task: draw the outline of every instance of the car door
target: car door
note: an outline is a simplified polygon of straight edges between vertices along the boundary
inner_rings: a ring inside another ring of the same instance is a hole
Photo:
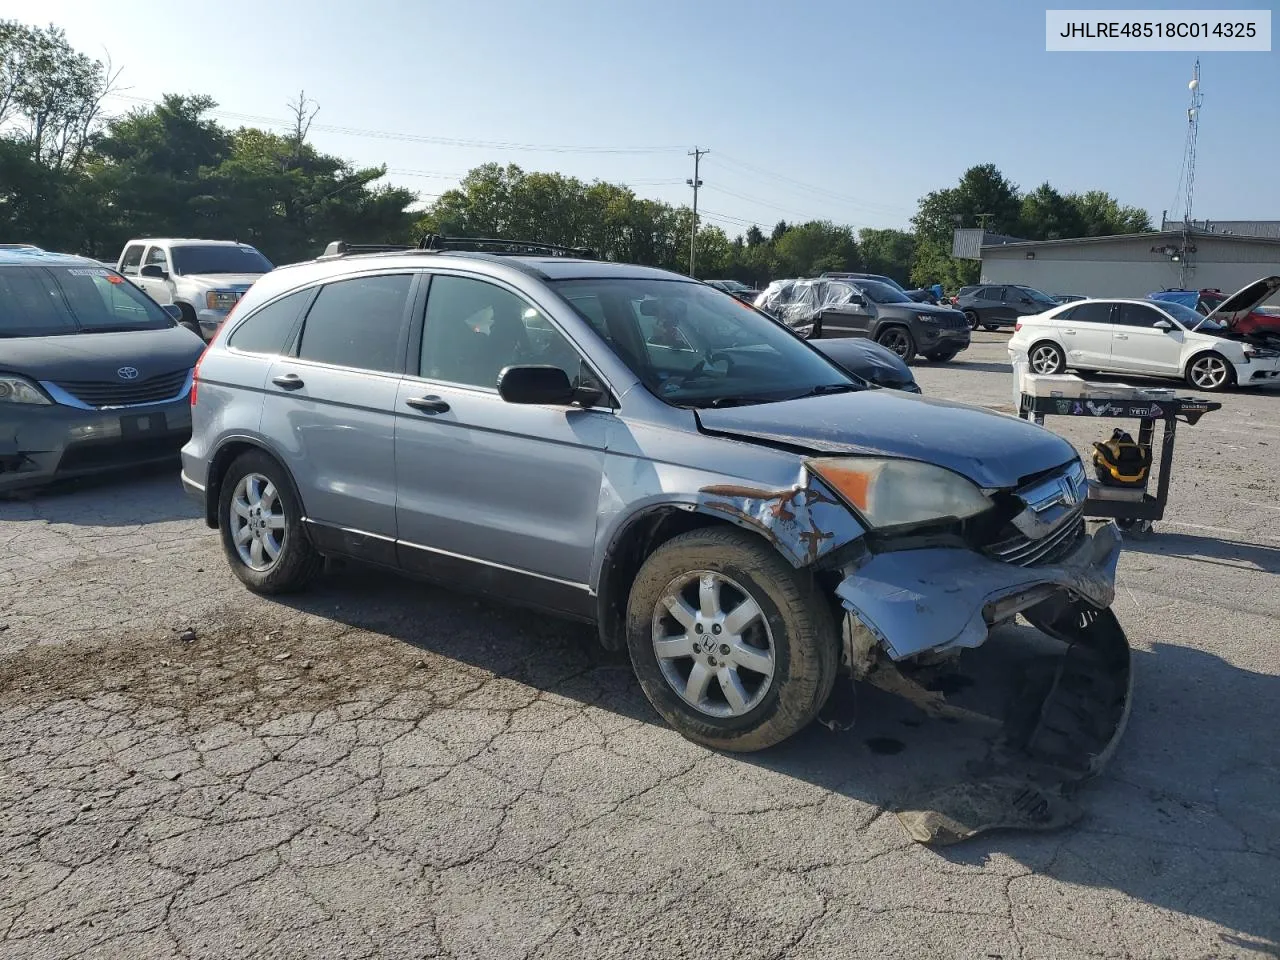
[[[1059,340],[1066,354],[1068,366],[1086,369],[1106,369],[1110,366],[1113,331],[1112,321],[1113,305],[1105,300],[1082,303],[1057,315],[1053,323],[1059,334]]]
[[[847,297],[846,301],[829,303],[822,315],[821,334],[823,338],[844,337],[869,337],[874,324],[873,309],[863,292],[854,285],[842,284],[832,284],[833,289],[827,293],[827,301],[839,301]]]
[[[986,286],[978,290],[974,295],[972,308],[977,314],[981,324],[997,324],[1005,322],[1003,299],[1003,286]]]
[[[1116,321],[1113,331],[1111,352],[1113,366],[1117,369],[1156,375],[1180,375],[1182,351],[1185,341],[1185,331],[1154,307],[1137,303],[1119,303],[1116,309]],[[1154,325],[1163,320],[1171,329],[1165,330]]]
[[[141,286],[138,282],[139,274],[145,249],[144,244],[130,244],[123,252],[119,262],[119,271],[127,278],[136,285]]]
[[[272,361],[267,371],[260,431],[282,457],[296,483],[313,533],[321,547],[380,562],[395,563],[396,523],[395,415],[418,274],[403,271],[374,273],[336,280],[321,286],[307,310],[291,349]]]
[[[546,314],[517,291],[485,277],[438,272],[431,277],[420,342],[396,401],[397,514],[400,564],[408,570],[553,609],[590,615],[592,602],[588,591],[601,490],[607,433],[616,420],[612,409],[505,403],[495,388],[499,373],[505,366],[532,363],[560,366],[574,380],[590,374],[581,357]]]
[[[150,245],[147,249],[138,275],[134,280],[153,300],[162,305],[173,304],[171,274],[168,254],[164,246]],[[147,276],[157,270],[161,271],[159,276]]]

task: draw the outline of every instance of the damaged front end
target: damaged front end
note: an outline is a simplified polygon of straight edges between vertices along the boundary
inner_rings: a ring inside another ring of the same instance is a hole
[[[970,535],[885,538],[861,511],[850,510],[846,490],[812,473],[793,489],[777,492],[730,486],[703,488],[698,507],[764,534],[796,567],[808,566],[838,580],[833,591],[842,614],[843,659],[854,677],[907,699],[931,716],[978,723],[993,730],[991,752],[971,778],[922,795],[897,814],[912,838],[928,844],[954,843],[995,827],[1049,829],[1073,822],[1081,813],[1069,797],[1073,787],[1098,773],[1112,754],[1127,723],[1132,689],[1128,640],[1111,610],[1120,545],[1119,530],[1110,522],[1086,529],[1082,506],[1087,481],[1078,460],[992,499],[1005,505]],[[984,644],[991,629],[1020,615],[1045,634],[1067,645],[1062,656],[1029,671],[1004,722],[954,706],[913,678],[918,667]],[[837,694],[820,719],[835,730],[849,727]]]

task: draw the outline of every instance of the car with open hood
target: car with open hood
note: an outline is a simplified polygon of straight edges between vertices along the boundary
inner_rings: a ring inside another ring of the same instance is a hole
[[[0,492],[34,486],[56,479],[164,460],[173,461],[190,435],[189,389],[203,342],[178,322],[176,308],[163,309],[116,272],[93,260],[31,248],[0,251]]]
[[[605,647],[626,651],[653,708],[686,737],[717,748],[752,751],[778,743],[807,725],[829,701],[840,672],[881,680],[985,642],[990,627],[1020,613],[1076,651],[1070,663],[1107,674],[1105,703],[1071,708],[1092,721],[1063,748],[1086,769],[1107,753],[1127,710],[1128,646],[1111,611],[1119,538],[1113,523],[1085,526],[1086,473],[1075,448],[1043,427],[984,409],[867,386],[777,322],[729,295],[665,270],[599,261],[582,252],[542,244],[429,238],[416,248],[363,250],[337,243],[315,261],[277,269],[257,282],[202,357],[195,378],[192,439],[183,451],[183,482],[219,535],[230,569],[253,591],[276,594],[312,585],[326,555],[353,558],[595,625]]]
[[[1069,369],[1183,379],[1194,388],[1209,391],[1280,383],[1280,344],[1261,334],[1244,334],[1237,329],[1238,321],[1280,291],[1280,276],[1261,278],[1224,300],[1206,316],[1172,299],[1098,299],[1071,303],[1019,321],[1007,348],[1012,359],[1025,358],[1032,373],[1057,374]]]
[[[1265,300],[1255,303],[1254,293],[1257,285],[1266,286],[1276,281],[1276,277],[1265,277],[1229,297],[1216,289],[1206,289],[1198,291],[1166,290],[1150,294],[1149,298],[1155,300],[1177,302],[1207,316],[1211,316],[1235,333],[1246,336],[1280,341],[1280,311],[1270,312],[1261,305]],[[1240,309],[1237,304],[1254,304],[1247,309]]]

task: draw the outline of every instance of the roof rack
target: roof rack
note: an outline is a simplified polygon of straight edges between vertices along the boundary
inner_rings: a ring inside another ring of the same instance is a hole
[[[416,249],[414,245],[394,244],[349,244],[340,240],[331,242],[327,245],[323,257],[339,257],[356,254],[403,251]]]
[[[494,254],[505,255],[549,254],[559,256],[568,256],[586,259],[598,259],[595,253],[590,249],[536,241],[516,240],[496,238],[468,237],[452,237],[430,234],[423,237],[416,249],[427,251],[465,250],[470,249]],[[488,249],[493,247],[507,248],[498,250]]]

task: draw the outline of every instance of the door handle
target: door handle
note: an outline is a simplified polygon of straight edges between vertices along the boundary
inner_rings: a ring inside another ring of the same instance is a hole
[[[272,378],[272,383],[286,390],[293,390],[298,389],[304,386],[304,382],[297,374],[289,373]]]
[[[1125,340],[1129,339],[1129,335],[1118,333],[1114,335],[1116,339]]]
[[[424,396],[426,397],[411,398],[405,401],[407,405],[424,413],[433,414],[446,412],[450,409],[450,405],[438,396]]]
[[[1076,331],[1069,329],[1065,329],[1062,331],[1064,335],[1075,335]]]

